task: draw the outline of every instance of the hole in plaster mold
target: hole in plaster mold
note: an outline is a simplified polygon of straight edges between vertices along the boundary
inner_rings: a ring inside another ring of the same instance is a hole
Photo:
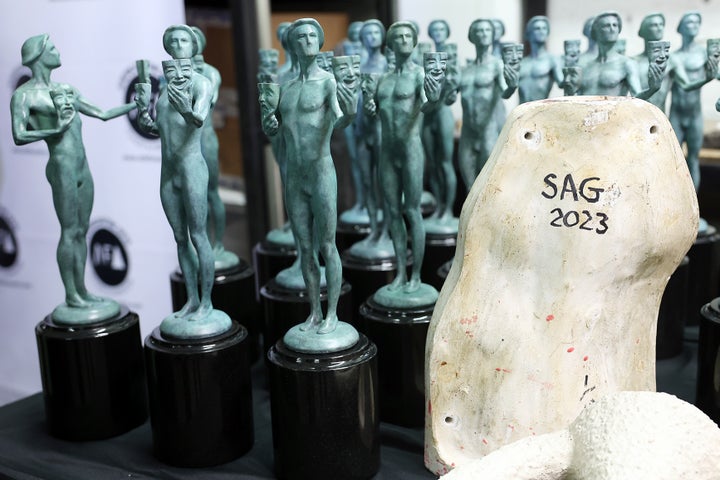
[[[444,421],[446,425],[451,426],[456,426],[458,423],[458,421],[456,417],[452,415],[449,415],[445,417]]]

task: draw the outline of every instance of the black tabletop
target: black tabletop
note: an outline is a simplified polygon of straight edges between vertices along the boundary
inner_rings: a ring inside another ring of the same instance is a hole
[[[125,434],[107,440],[91,442],[68,442],[51,437],[46,431],[43,399],[40,393],[0,407],[0,479],[34,480],[39,479],[65,480],[148,479],[200,479],[214,480],[237,479],[274,479],[269,393],[266,388],[265,367],[258,361],[252,369],[255,434],[255,444],[251,451],[235,461],[211,468],[197,469],[178,468],[164,465],[152,456],[152,440],[149,422]],[[437,479],[423,467],[423,429],[409,429],[382,423],[381,428],[381,468],[373,480],[404,480]],[[658,390],[674,394],[690,403],[694,402],[697,361],[697,342],[685,340],[682,354],[675,357],[657,362]]]
[[[269,394],[264,385],[264,366],[256,364],[253,368],[255,443],[251,451],[239,459],[223,465],[201,469],[178,468],[164,465],[152,456],[152,439],[149,421],[132,431],[111,439],[89,442],[69,442],[54,438],[46,432],[43,399],[40,393],[25,398],[0,408],[0,477],[22,480],[49,479],[55,480],[142,479],[274,479]],[[438,478],[423,467],[423,429],[409,429],[381,423],[381,468],[374,480],[409,480]]]

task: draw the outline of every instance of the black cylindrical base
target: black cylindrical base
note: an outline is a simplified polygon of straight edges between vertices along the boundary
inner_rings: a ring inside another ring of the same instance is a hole
[[[720,234],[715,227],[709,225],[707,231],[699,235],[687,255],[690,261],[688,271],[689,284],[688,299],[687,326],[697,326],[700,319],[699,313],[702,307],[720,294],[719,278],[720,272]]]
[[[202,467],[225,463],[240,456],[251,448],[254,442],[252,396],[248,351],[247,330],[233,320],[230,330],[218,336],[191,341],[165,338],[157,327],[145,340],[145,353],[148,376],[148,387],[154,454],[160,460],[171,465],[186,467]]]
[[[348,249],[341,255],[343,266],[343,275],[352,287],[352,322],[357,329],[364,332],[364,326],[359,311],[362,304],[380,288],[392,282],[396,275],[397,271],[397,262],[395,258],[376,260],[371,260],[358,257],[351,254]]]
[[[698,354],[698,365],[696,399],[695,405],[714,421],[720,425],[720,386],[718,380],[720,376],[720,298],[716,298],[702,308],[700,319]]]
[[[659,309],[657,329],[656,359],[666,359],[678,355],[683,352],[684,329],[686,320],[688,287],[688,270],[689,260],[686,255],[670,278],[664,292]]]
[[[242,259],[238,265],[229,269],[216,271],[211,298],[214,308],[223,311],[246,328],[248,332],[248,346],[251,363],[260,358],[259,336],[262,329],[262,314],[259,304],[256,299],[254,270]],[[187,293],[181,271],[171,274],[171,286],[173,310],[177,311],[181,309],[187,301]]]
[[[262,303],[265,316],[263,335],[264,351],[266,351],[285,335],[289,329],[305,321],[310,315],[310,305],[307,290],[300,290],[288,289],[279,285],[273,278],[261,290]],[[351,287],[349,283],[343,281],[337,308],[337,315],[340,320],[349,323],[353,322],[352,308]],[[322,287],[320,296],[323,312],[327,311],[327,290]]]
[[[297,251],[293,248],[289,248],[282,246],[263,240],[255,245],[252,252],[254,271],[255,269],[255,278],[256,296],[258,304],[261,302],[260,293],[261,288],[281,271],[291,266],[297,257]]]
[[[350,349],[328,354],[304,354],[290,350],[281,340],[267,352],[270,372],[272,427],[276,476],[285,480],[326,479],[369,479],[379,470],[380,461],[379,419],[377,409],[377,348],[361,333],[360,340]]]
[[[123,306],[117,317],[103,322],[81,326],[71,326],[54,323],[50,314],[35,328],[39,356],[47,425],[50,434],[62,439],[80,441],[104,439],[124,433],[144,423],[147,418],[147,400],[141,339],[138,316]]]
[[[457,234],[440,234],[426,233],[426,239],[425,254],[422,265],[421,274],[422,280],[439,290],[442,288],[443,282],[437,273],[439,268],[447,262],[452,260],[455,253],[457,238]]]
[[[339,221],[337,226],[336,235],[336,245],[339,252],[342,252],[348,249],[354,244],[366,238],[370,233],[370,226],[367,224],[353,224]]]
[[[380,406],[380,415],[383,422],[409,427],[422,427],[424,423],[425,404],[424,371],[425,346],[427,333],[434,306],[405,310],[391,309],[378,304],[371,297],[360,308],[360,313],[363,319],[367,336],[377,345],[378,351]]]

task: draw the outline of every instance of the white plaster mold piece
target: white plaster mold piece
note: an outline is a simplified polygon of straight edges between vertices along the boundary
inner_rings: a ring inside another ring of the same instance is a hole
[[[634,98],[569,97],[520,105],[512,112],[501,133],[489,161],[476,180],[463,207],[455,259],[437,303],[429,330],[426,351],[426,408],[425,465],[438,475],[525,437],[559,431],[567,427],[586,406],[606,394],[626,390],[655,391],[655,341],[659,303],[667,281],[696,238],[698,222],[697,197],[681,150],[667,118],[651,104]]]
[[[620,392],[607,395],[584,409],[568,429],[541,435],[527,437],[497,450],[478,460],[473,460],[443,476],[442,480],[632,480],[676,480],[680,479],[709,480],[720,480],[720,429],[709,417],[692,405],[665,393],[643,392]]]

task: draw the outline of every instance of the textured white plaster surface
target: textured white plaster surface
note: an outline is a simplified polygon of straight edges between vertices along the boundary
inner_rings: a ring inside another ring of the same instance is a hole
[[[488,163],[475,182],[462,211],[456,257],[439,299],[429,329],[426,353],[426,466],[439,475],[524,437],[565,429],[587,405],[612,391],[655,389],[655,340],[659,302],[668,279],[696,238],[698,215],[697,199],[682,153],[666,116],[647,102],[627,98],[571,97],[524,104],[512,111]]]
[[[649,392],[620,392],[608,395],[586,407],[568,429],[523,439],[495,451],[480,460],[473,460],[442,477],[443,480],[620,480],[626,479],[663,480],[691,479],[696,480],[720,480],[720,430],[714,422],[696,407],[669,394]]]

